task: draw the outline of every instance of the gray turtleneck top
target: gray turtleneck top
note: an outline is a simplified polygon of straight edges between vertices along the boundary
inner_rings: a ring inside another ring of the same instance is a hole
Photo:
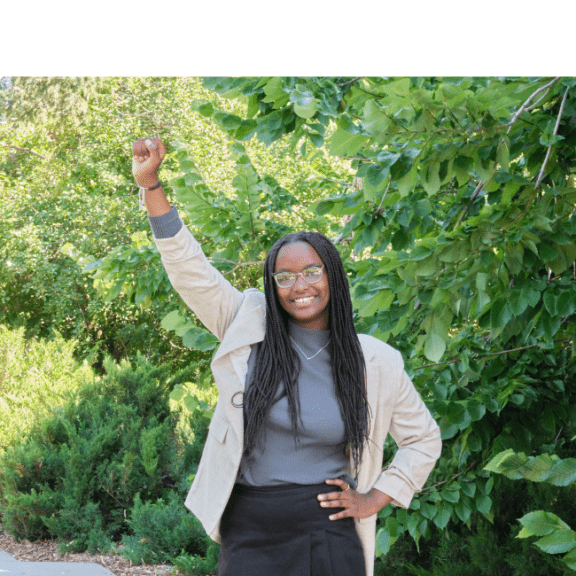
[[[356,484],[347,472],[348,462],[345,456],[345,436],[344,425],[337,400],[330,359],[329,331],[305,329],[289,321],[289,333],[294,348],[301,360],[301,368],[298,380],[298,391],[302,421],[298,420],[298,443],[294,442],[286,395],[271,406],[266,419],[264,432],[249,463],[243,456],[236,482],[254,486],[267,486],[291,483],[307,485],[320,483],[329,478],[341,478],[355,488]],[[174,206],[166,215],[148,218],[155,238],[168,238],[174,236],[183,225]],[[258,345],[251,345],[246,381],[247,387],[257,359]],[[283,388],[281,384],[277,397],[282,394]]]

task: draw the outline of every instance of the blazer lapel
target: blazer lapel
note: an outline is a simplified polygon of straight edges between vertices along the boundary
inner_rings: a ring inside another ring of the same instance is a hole
[[[251,307],[243,305],[226,333],[222,343],[217,350],[213,358],[213,362],[216,362],[231,352],[263,340],[265,331],[265,313],[263,307],[259,305]]]

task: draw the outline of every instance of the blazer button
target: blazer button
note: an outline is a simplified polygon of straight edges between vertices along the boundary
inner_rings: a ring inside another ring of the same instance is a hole
[[[243,406],[243,392],[241,391],[237,391],[232,397],[231,402],[234,407],[238,408],[242,408]],[[238,395],[240,395],[240,399],[238,401],[237,399]]]

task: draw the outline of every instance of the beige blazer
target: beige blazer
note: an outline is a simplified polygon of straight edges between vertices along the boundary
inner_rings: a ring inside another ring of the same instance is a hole
[[[220,520],[229,498],[239,469],[243,445],[243,409],[232,404],[242,404],[250,345],[263,340],[265,328],[265,297],[258,289],[250,289],[242,293],[233,287],[223,275],[210,265],[197,242],[185,225],[174,237],[155,241],[172,285],[207,328],[221,340],[211,365],[219,396],[198,470],[185,504],[197,517],[213,540],[220,542],[219,528]],[[365,450],[358,474],[358,492],[365,493],[374,487],[393,498],[393,504],[408,508],[414,493],[421,490],[441,452],[441,444],[439,428],[404,370],[401,354],[390,346],[370,336],[358,335],[366,361],[368,400],[371,412],[369,436],[371,441]],[[367,576],[373,576],[375,548],[376,515],[366,519],[354,519],[365,556]],[[383,471],[383,446],[389,433],[399,447],[392,461]],[[355,474],[352,459],[349,472]]]

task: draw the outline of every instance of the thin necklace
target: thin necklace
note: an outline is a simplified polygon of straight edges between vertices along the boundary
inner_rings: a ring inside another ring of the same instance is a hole
[[[309,357],[307,356],[294,340],[290,335],[290,338],[295,345],[297,347],[307,360],[311,360],[312,359],[319,354],[322,350],[326,348],[330,342],[330,338],[327,343],[327,344],[318,350],[313,356]]]

